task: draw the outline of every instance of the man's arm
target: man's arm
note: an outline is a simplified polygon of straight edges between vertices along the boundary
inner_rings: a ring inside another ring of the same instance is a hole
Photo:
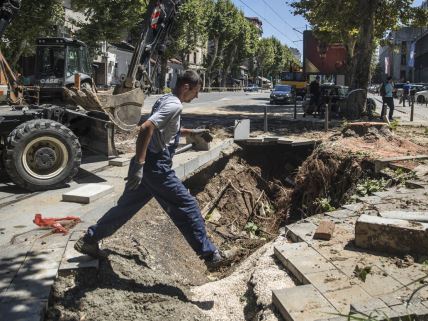
[[[141,125],[139,134],[136,143],[136,161],[141,164],[145,162],[146,154],[149,143],[154,131],[155,127],[155,125],[149,120],[147,120]]]
[[[181,136],[185,137],[191,135],[192,131],[192,129],[182,128],[180,128],[180,132]]]

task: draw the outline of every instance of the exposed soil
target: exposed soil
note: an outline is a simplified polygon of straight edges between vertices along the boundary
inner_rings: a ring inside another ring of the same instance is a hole
[[[214,242],[222,249],[236,254],[231,266],[212,273],[208,272],[204,264],[195,254],[177,229],[155,201],[151,202],[114,235],[104,241],[102,247],[110,252],[108,260],[100,261],[100,270],[81,270],[59,277],[55,285],[46,320],[190,320],[278,320],[278,316],[271,306],[271,289],[289,287],[295,284],[273,257],[273,245],[284,240],[277,237],[280,226],[291,217],[295,219],[323,211],[318,200],[326,197],[333,206],[337,207],[344,203],[352,193],[359,178],[372,175],[369,159],[373,158],[422,153],[427,150],[386,130],[371,130],[363,135],[347,131],[324,134],[318,127],[305,137],[317,138],[325,141],[314,150],[304,148],[291,150],[271,147],[249,147],[225,157],[185,182],[197,199],[206,217],[207,229]],[[117,142],[123,152],[133,152],[136,133],[119,134]],[[210,127],[218,138],[231,136],[231,129],[219,127]],[[287,128],[287,134],[298,134],[301,130],[297,125]],[[407,206],[418,208],[410,199]],[[423,202],[422,194],[418,202]]]

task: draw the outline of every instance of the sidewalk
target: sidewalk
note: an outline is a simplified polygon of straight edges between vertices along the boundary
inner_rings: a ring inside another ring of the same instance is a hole
[[[399,99],[394,99],[394,107],[395,105],[394,113],[394,117],[398,118],[403,122],[410,122],[411,109],[408,105],[408,102],[406,102],[406,107],[399,103]],[[424,104],[420,104],[415,101],[414,108],[414,117],[413,121],[416,123],[428,124],[428,107]],[[368,93],[368,98],[373,98],[376,103],[376,110],[380,113],[382,105],[382,99],[379,95]]]
[[[46,308],[53,284],[63,264],[75,267],[97,266],[98,262],[83,256],[77,257],[72,248],[73,244],[88,226],[94,223],[110,208],[114,206],[124,187],[124,179],[128,170],[127,166],[119,167],[100,164],[102,169],[84,177],[77,182],[72,182],[68,188],[44,192],[35,194],[25,199],[0,208],[0,307],[1,320],[15,320],[36,321],[43,320],[44,313]],[[229,139],[211,143],[210,151],[191,151],[174,156],[174,168],[178,177],[183,178],[188,177],[221,156],[222,151],[233,149],[233,141]],[[62,194],[81,186],[87,183],[99,183],[112,186],[113,192],[88,204],[82,204],[62,201]],[[70,215],[81,217],[82,222],[75,226],[68,235],[56,234],[47,234],[49,230],[39,228],[32,223],[35,213],[40,213],[45,217],[62,217]]]

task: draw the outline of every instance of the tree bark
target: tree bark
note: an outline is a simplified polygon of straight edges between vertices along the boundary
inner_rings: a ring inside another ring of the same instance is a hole
[[[374,22],[376,10],[378,6],[379,0],[360,0],[360,8],[359,12],[364,13],[363,17],[361,20],[361,26],[356,45],[351,86],[352,89],[363,88],[367,90],[369,79],[371,60],[374,49]]]
[[[165,86],[165,76],[166,78],[168,60],[166,56],[164,55],[162,55],[161,60],[160,79],[159,83],[159,87],[161,92],[164,92]]]

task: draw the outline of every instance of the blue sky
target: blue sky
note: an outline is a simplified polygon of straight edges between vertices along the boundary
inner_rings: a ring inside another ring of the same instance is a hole
[[[244,12],[246,16],[257,16],[263,21],[263,37],[269,37],[273,35],[283,43],[291,47],[298,48],[302,53],[302,36],[301,31],[305,30],[306,24],[309,29],[310,27],[308,23],[302,16],[295,16],[291,13],[291,9],[286,0],[232,0],[236,6]],[[419,6],[424,0],[415,0],[413,4],[415,6]],[[293,28],[297,29],[298,31],[293,30]]]

